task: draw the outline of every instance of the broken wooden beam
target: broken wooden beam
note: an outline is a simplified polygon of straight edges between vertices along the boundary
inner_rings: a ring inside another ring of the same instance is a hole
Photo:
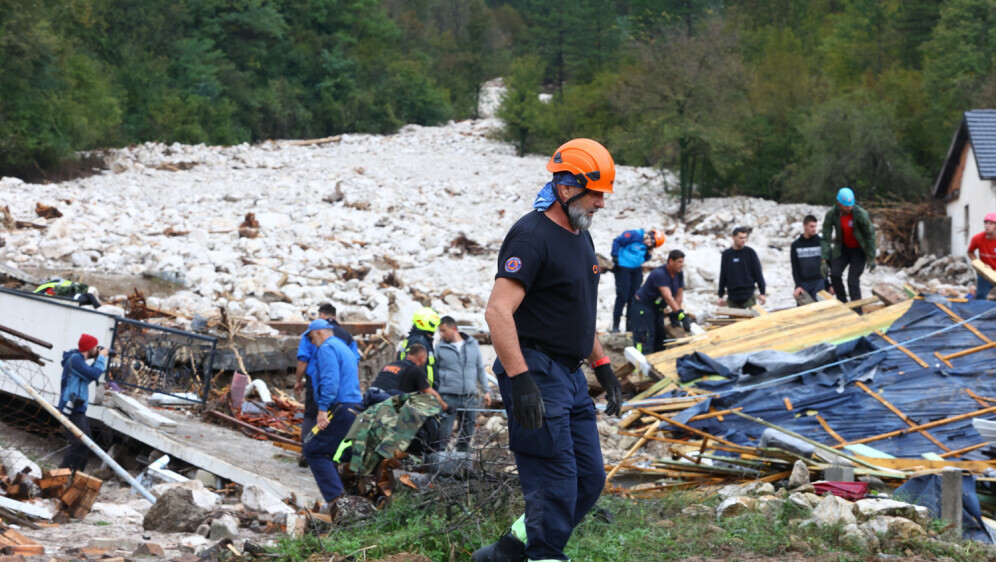
[[[880,283],[873,286],[872,293],[886,305],[893,305],[910,299],[910,297],[905,294],[905,292],[885,283]]]
[[[996,270],[994,270],[987,265],[980,259],[974,259],[971,263],[973,267],[980,275],[991,283],[996,285]],[[982,297],[984,300],[985,296]]]

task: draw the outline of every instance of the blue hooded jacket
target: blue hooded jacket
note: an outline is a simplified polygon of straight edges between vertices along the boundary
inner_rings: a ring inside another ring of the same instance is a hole
[[[74,349],[64,352],[61,364],[63,368],[60,386],[60,396],[58,407],[59,412],[65,412],[64,408],[67,402],[73,401],[72,413],[84,413],[87,409],[89,394],[89,383],[98,381],[106,369],[107,363],[107,356],[99,355],[92,366],[87,363],[85,358],[80,351]]]
[[[639,268],[650,256],[648,249],[644,242],[645,231],[642,229],[635,229],[626,231],[614,239],[611,252],[612,256],[620,267],[629,268]]]

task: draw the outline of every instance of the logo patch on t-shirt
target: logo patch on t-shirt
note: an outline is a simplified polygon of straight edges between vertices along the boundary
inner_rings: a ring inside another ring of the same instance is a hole
[[[520,270],[522,266],[522,261],[517,257],[511,257],[505,262],[504,267],[506,271],[510,273],[514,273]]]

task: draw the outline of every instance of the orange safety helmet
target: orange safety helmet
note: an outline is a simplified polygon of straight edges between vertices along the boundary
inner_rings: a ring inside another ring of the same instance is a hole
[[[665,243],[666,239],[666,235],[661,231],[656,229],[652,229],[647,232],[651,235],[654,242],[654,247],[659,248]]]
[[[613,185],[615,177],[615,166],[611,155],[603,145],[591,139],[580,138],[568,141],[557,149],[546,166],[547,170],[552,173],[567,172],[573,173],[581,187],[588,190],[606,193],[613,193]]]

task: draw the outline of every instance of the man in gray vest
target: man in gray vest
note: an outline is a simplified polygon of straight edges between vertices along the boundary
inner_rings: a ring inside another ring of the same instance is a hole
[[[484,407],[490,407],[491,400],[488,391],[488,382],[479,346],[476,340],[460,332],[454,319],[448,315],[441,319],[439,329],[442,340],[436,347],[436,353],[439,359],[439,392],[445,402],[454,407],[442,415],[439,439],[439,448],[444,450],[453,431],[454,420],[458,421],[459,426],[456,449],[460,451],[467,451],[475,428],[476,413],[457,410],[479,408],[478,393],[483,393]]]

